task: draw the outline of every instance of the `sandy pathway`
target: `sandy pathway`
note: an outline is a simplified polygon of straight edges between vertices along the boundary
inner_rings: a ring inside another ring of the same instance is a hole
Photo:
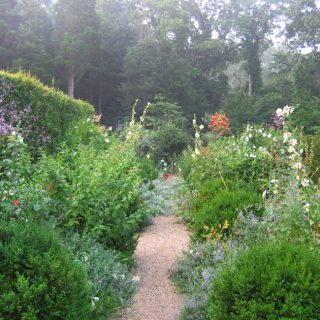
[[[189,236],[183,223],[180,219],[172,215],[167,216],[159,216],[154,218],[153,222],[141,235],[135,252],[135,256],[138,266],[136,274],[140,277],[140,287],[134,298],[133,306],[127,310],[120,320],[178,320],[182,303],[182,297],[177,291],[169,279],[172,268],[178,256],[181,255],[183,250],[187,250],[188,246]]]

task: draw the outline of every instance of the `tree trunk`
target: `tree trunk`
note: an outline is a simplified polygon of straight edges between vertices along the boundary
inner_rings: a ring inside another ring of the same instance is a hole
[[[101,91],[101,87],[99,87],[99,92],[98,107],[98,115],[102,114],[102,100]]]
[[[68,96],[72,98],[74,98],[74,94],[75,80],[75,76],[74,67],[72,67],[74,66],[70,67],[70,69],[68,73]]]
[[[251,75],[249,72],[248,79],[248,93],[249,97],[252,97],[253,95],[253,80]]]

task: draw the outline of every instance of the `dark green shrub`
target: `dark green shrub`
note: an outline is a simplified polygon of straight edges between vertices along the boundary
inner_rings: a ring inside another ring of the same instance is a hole
[[[90,305],[90,298],[84,270],[79,264],[75,263],[72,257],[56,238],[52,232],[46,228],[33,224],[27,223],[6,225],[1,222],[0,227],[0,319],[21,320],[40,320],[45,319],[60,320],[89,319]]]
[[[302,319],[308,320],[319,319],[320,309],[320,258],[316,253],[309,251],[305,246],[297,246],[287,243],[277,244],[269,243],[259,247],[253,247],[246,253],[238,256],[232,264],[224,268],[213,281],[211,292],[209,312],[211,320],[251,320]]]
[[[15,102],[17,109],[21,110],[28,106],[37,117],[37,123],[38,127],[44,130],[51,138],[52,144],[57,145],[63,141],[66,132],[72,123],[81,119],[86,119],[93,116],[94,112],[94,108],[89,104],[80,100],[71,99],[61,92],[43,85],[42,83],[29,75],[21,73],[12,74],[4,71],[0,71],[0,85],[5,81],[8,86],[9,84],[9,93],[4,99],[8,102]]]
[[[158,162],[163,159],[170,162],[178,155],[180,155],[185,148],[192,142],[186,130],[182,129],[171,123],[167,123],[162,127],[156,130],[151,132],[150,137],[150,149],[151,157],[154,161]]]
[[[224,185],[223,181],[218,179],[213,179],[212,181],[203,184],[199,191],[198,195],[192,203],[192,207],[189,213],[194,230],[196,236],[201,236],[204,231],[204,227],[216,228],[219,224],[223,224],[226,219],[231,226],[237,215],[237,210],[250,205],[261,203],[262,197],[257,193],[255,185],[227,181],[228,190]],[[230,228],[224,232],[229,233]]]

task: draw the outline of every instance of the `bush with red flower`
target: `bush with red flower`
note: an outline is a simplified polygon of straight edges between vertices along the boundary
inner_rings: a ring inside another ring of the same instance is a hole
[[[211,115],[209,124],[208,125],[212,133],[215,133],[222,136],[227,134],[231,132],[230,124],[230,120],[229,119],[224,113],[220,113],[216,112],[215,114]]]

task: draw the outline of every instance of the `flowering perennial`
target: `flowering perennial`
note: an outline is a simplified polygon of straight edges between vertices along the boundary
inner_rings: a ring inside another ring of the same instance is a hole
[[[228,117],[223,113],[215,113],[215,114],[211,116],[211,122],[209,123],[209,127],[213,133],[217,133],[220,135],[224,135],[231,132],[230,123],[230,121]]]

